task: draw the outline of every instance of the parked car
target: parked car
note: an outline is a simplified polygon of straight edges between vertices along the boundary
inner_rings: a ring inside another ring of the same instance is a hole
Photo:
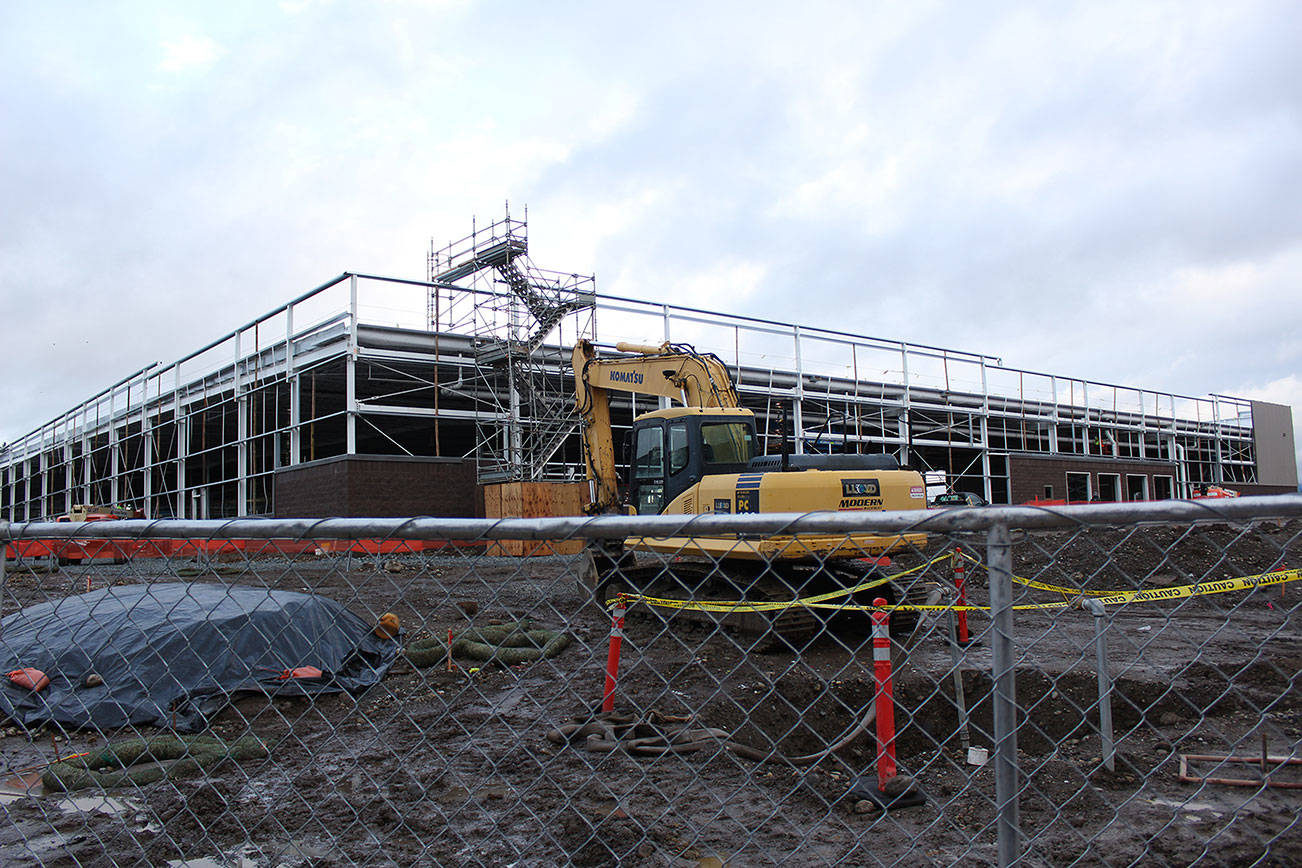
[[[945,492],[935,497],[929,506],[933,508],[947,508],[969,506],[986,506],[986,501],[981,496],[970,492]]]

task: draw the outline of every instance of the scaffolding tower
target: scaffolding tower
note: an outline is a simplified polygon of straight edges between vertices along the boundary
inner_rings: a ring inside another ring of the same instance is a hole
[[[429,294],[427,316],[433,334],[469,335],[474,342],[476,382],[458,392],[473,395],[481,406],[476,423],[476,457],[480,481],[566,479],[574,472],[569,464],[553,460],[580,423],[574,408],[573,383],[566,375],[570,355],[566,349],[582,338],[595,341],[595,277],[540,269],[528,257],[527,219],[512,219],[508,202],[504,217],[481,227],[473,220],[470,235],[439,248],[432,240],[428,262]]]

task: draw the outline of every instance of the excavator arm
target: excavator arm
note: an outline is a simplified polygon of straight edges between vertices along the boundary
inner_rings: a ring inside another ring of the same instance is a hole
[[[582,418],[585,460],[589,479],[593,486],[591,511],[596,512],[616,511],[620,502],[608,394],[613,391],[661,396],[681,402],[684,406],[704,408],[735,408],[741,406],[725,365],[715,355],[698,353],[687,345],[666,343],[658,346],[618,343],[616,350],[634,355],[600,358],[593,343],[583,340],[576,344],[572,356],[576,395],[576,409]]]

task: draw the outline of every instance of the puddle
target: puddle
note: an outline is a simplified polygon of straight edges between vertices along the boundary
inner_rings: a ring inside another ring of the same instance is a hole
[[[44,804],[55,807],[65,814],[99,814],[107,816],[129,816],[138,820],[146,816],[146,807],[138,799],[105,795],[88,795],[84,796],[62,795],[56,797],[46,793],[40,781],[40,773],[36,772],[21,779],[10,779],[0,789],[0,806],[9,806],[25,799],[38,799]],[[154,830],[154,824],[146,823],[141,830]]]
[[[1205,811],[1214,812],[1218,810],[1218,806],[1209,803],[1177,800],[1156,797],[1148,800],[1153,804],[1164,807],[1175,808],[1182,811],[1193,812],[1200,812]]]
[[[165,863],[168,868],[258,868],[259,863],[255,857],[266,856],[263,849],[253,843],[246,843],[243,847],[226,855],[215,857],[203,857],[171,860]],[[329,855],[329,849],[302,842],[290,842],[283,851],[277,855],[275,865],[312,865]]]
[[[109,796],[70,796],[58,799],[52,803],[65,813],[98,813],[113,816],[143,811],[144,805],[134,800]]]

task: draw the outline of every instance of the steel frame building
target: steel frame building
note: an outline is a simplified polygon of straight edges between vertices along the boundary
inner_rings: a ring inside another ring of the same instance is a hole
[[[1023,468],[1057,462],[1030,494],[1067,499],[1143,499],[1188,496],[1201,484],[1227,485],[1247,492],[1296,490],[1288,409],[1224,395],[1195,397],[1011,368],[992,356],[596,293],[593,277],[539,270],[528,260],[527,223],[508,216],[429,256],[430,279],[421,282],[345,272],[173,363],[148,365],[0,449],[0,517],[15,521],[57,517],[78,503],[138,506],[150,517],[216,518],[275,514],[277,486],[288,469],[338,457],[371,456],[473,462],[480,482],[512,479],[573,480],[583,475],[568,356],[574,340],[688,343],[719,356],[733,371],[744,404],[756,411],[763,449],[778,452],[779,415],[790,413],[793,451],[893,452],[906,464],[943,474],[945,484],[1001,503],[1027,499]],[[618,425],[653,407],[650,399],[634,399],[614,408]]]

